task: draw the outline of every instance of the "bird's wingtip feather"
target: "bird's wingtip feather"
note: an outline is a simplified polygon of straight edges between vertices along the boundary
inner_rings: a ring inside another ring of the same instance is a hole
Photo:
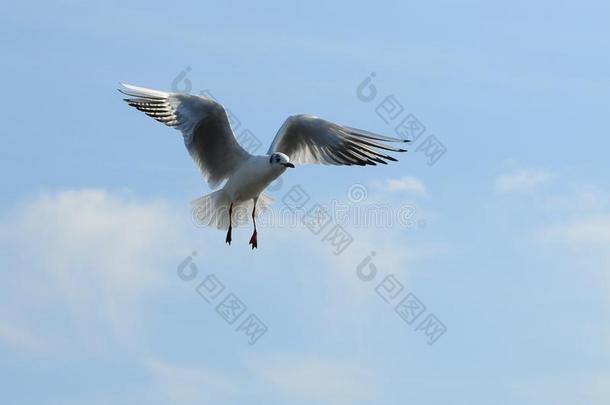
[[[118,83],[120,86],[118,90],[122,93],[134,97],[157,98],[167,98],[170,94],[162,91],[149,88],[142,87],[130,84],[123,82]]]

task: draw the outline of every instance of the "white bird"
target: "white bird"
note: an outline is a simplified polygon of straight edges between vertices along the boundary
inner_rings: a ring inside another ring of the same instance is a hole
[[[251,214],[254,230],[249,243],[254,250],[257,246],[256,216],[273,201],[262,192],[267,186],[295,164],[316,163],[336,165],[375,165],[397,160],[381,151],[403,152],[407,150],[388,145],[387,142],[409,142],[405,140],[389,137],[333,123],[311,115],[295,115],[288,117],[276,135],[266,155],[252,155],[242,148],[234,137],[226,112],[221,104],[206,97],[181,93],[169,93],[122,83],[121,93],[127,95],[126,102],[156,120],[181,131],[187,149],[212,190],[226,181],[221,189],[192,202],[200,219],[220,229],[227,229],[226,243],[230,244],[233,222],[244,219],[233,218],[233,210],[239,208],[248,208],[252,201]]]

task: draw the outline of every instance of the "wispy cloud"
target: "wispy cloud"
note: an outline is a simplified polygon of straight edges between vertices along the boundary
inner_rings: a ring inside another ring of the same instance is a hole
[[[3,321],[0,325],[0,342],[11,347],[31,352],[42,352],[47,351],[48,346],[43,339],[36,336],[30,331],[27,329],[13,325]]]
[[[352,403],[356,400],[361,400],[372,397],[374,390],[371,373],[367,370],[356,365],[328,359],[309,357],[303,357],[283,356],[264,363],[258,363],[255,367],[255,372],[268,384],[291,397],[313,401],[320,401],[324,403]]]
[[[549,181],[552,177],[551,173],[543,169],[519,169],[509,173],[500,175],[495,178],[495,190],[500,193],[523,192],[532,191],[537,187]]]
[[[171,403],[215,403],[224,402],[220,399],[232,390],[236,392],[237,388],[225,377],[211,373],[204,369],[178,365],[153,359],[146,361],[147,368],[156,382],[156,388],[163,397]]]
[[[405,192],[414,194],[419,196],[423,196],[427,195],[427,189],[422,181],[413,176],[405,176],[400,178],[394,179],[390,179],[386,180],[383,184],[383,188],[388,191],[397,192]]]
[[[70,327],[60,332],[64,339],[74,338],[78,342],[64,342],[67,346],[78,344],[97,346],[105,342],[130,340],[130,331],[137,327],[134,321],[138,307],[145,295],[160,285],[164,265],[181,245],[182,237],[170,210],[161,204],[135,201],[127,196],[104,191],[86,189],[65,191],[37,197],[26,203],[15,213],[0,220],[3,230],[0,234],[0,243],[8,248],[9,253],[0,258],[3,267],[11,269],[1,277],[10,292],[0,297],[0,303],[19,310],[18,319],[29,319],[28,325],[37,325],[39,334],[44,335],[53,326],[47,321],[38,319],[41,310],[49,316],[67,317],[71,319]],[[37,340],[37,330],[26,331],[5,327],[2,334],[6,340],[22,339],[23,345],[32,347]]]
[[[610,246],[610,215],[597,215],[585,218],[580,218],[564,224],[554,226],[546,229],[544,233],[546,237],[568,243],[575,247],[598,248],[602,247],[607,254]]]

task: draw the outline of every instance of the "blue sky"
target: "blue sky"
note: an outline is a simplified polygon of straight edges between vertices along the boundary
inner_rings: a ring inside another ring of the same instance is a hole
[[[0,170],[0,268],[0,399],[10,404],[204,404],[208,403],[389,404],[408,402],[420,404],[607,404],[610,400],[610,187],[608,153],[609,4],[599,1],[567,2],[484,1],[380,2],[369,4],[314,2],[215,3],[199,2],[35,2],[3,3],[0,15],[4,114]],[[174,81],[196,93],[207,89],[227,107],[259,140],[262,154],[288,114],[311,113],[340,123],[392,135],[397,121],[387,125],[375,110],[388,95],[405,107],[398,119],[413,113],[427,130],[397,164],[371,168],[302,166],[286,174],[271,194],[277,200],[259,232],[259,250],[249,250],[250,227],[235,229],[233,246],[225,246],[223,232],[193,225],[189,201],[210,192],[185,150],[180,135],[125,106],[115,89],[120,81],[169,91]],[[310,196],[306,206],[344,207],[348,218],[333,217],[333,224],[341,224],[354,241],[338,256],[330,243],[301,224],[301,210],[284,226],[276,221],[286,212],[286,195],[297,184]],[[410,292],[427,308],[409,325],[393,309]],[[231,325],[215,309],[232,292],[248,309]],[[434,134],[448,151],[432,166],[417,147]],[[212,274],[226,288],[209,304],[196,292],[197,286]],[[239,325],[252,313],[268,328],[252,346]],[[409,223],[363,224],[374,206],[397,218],[409,211]],[[419,325],[430,314],[447,328],[431,346]],[[372,73],[377,96],[371,103],[359,100],[356,89]],[[374,250],[375,279],[363,282],[356,269]],[[195,279],[183,281],[176,270],[194,251]],[[388,279],[403,289],[387,304],[378,293]]]

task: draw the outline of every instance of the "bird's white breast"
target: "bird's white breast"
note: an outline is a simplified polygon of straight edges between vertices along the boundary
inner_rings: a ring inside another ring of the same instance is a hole
[[[270,165],[268,156],[252,156],[249,160],[244,163],[229,179],[223,188],[229,197],[233,202],[245,201],[256,197],[273,181],[285,171],[285,167],[278,165]]]

